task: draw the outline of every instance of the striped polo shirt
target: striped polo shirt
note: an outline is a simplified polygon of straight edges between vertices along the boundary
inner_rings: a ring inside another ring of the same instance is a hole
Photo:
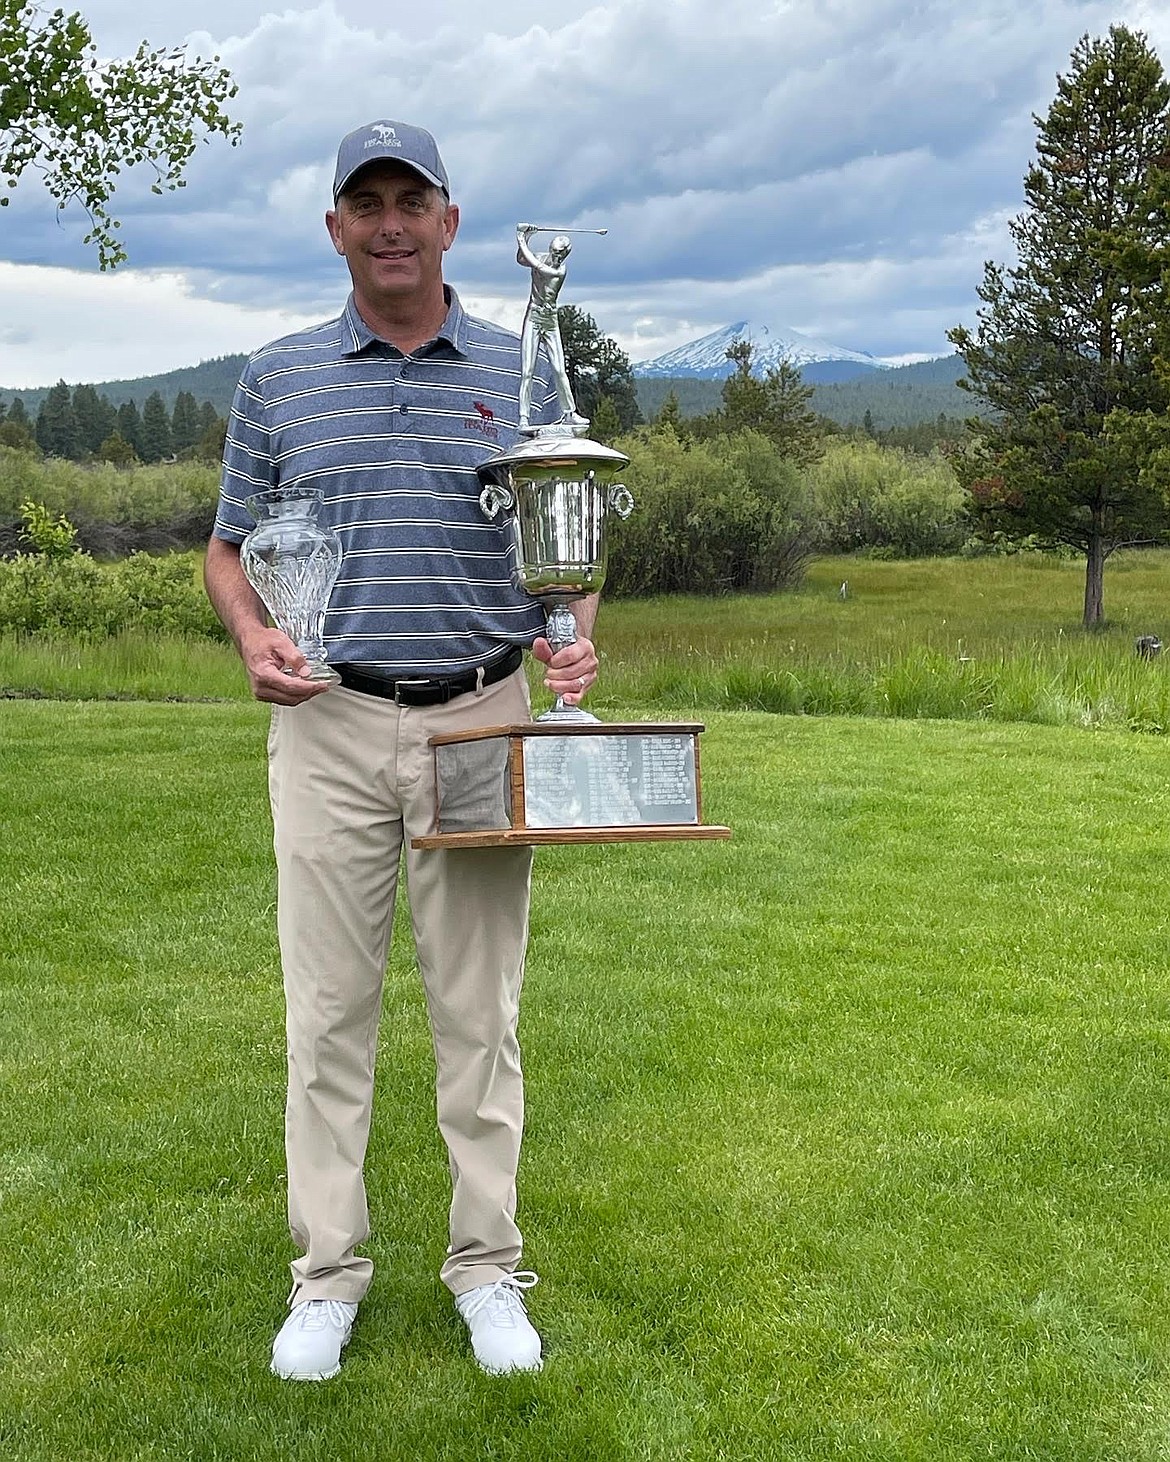
[[[324,494],[319,517],[340,535],[344,551],[340,574],[325,617],[324,637],[330,661],[353,663],[385,675],[450,675],[499,658],[509,644],[529,645],[546,620],[540,605],[512,584],[515,548],[503,516],[492,523],[479,508],[478,464],[517,443],[520,349],[517,335],[467,314],[448,286],[448,315],[437,337],[407,355],[370,332],[351,296],[341,317],[270,343],[251,357],[240,378],[229,419],[215,535],[238,544],[255,524],[246,498],[277,486],[312,486]],[[541,407],[533,422],[554,421],[559,410],[543,359],[534,394]]]

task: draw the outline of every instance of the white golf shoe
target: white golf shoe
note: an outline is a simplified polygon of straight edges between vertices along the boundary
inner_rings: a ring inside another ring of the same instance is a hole
[[[325,1299],[304,1301],[292,1310],[275,1338],[272,1350],[271,1371],[282,1379],[321,1381],[336,1375],[340,1368],[341,1351],[348,1342],[358,1307],[356,1303]]]
[[[537,1284],[537,1275],[530,1271],[518,1271],[456,1297],[455,1304],[469,1331],[474,1355],[482,1370],[492,1375],[518,1371],[538,1371],[542,1368],[541,1342],[527,1315],[521,1293]]]

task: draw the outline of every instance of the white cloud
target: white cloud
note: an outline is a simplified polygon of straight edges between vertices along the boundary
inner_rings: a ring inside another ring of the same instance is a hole
[[[407,11],[372,0],[327,0],[307,6],[201,0],[191,50],[220,54],[241,87],[231,110],[246,123],[238,150],[216,141],[198,150],[184,192],[155,198],[144,177],[127,179],[117,198],[133,266],[110,281],[93,274],[76,209],[57,222],[33,180],[23,184],[7,214],[0,252],[14,264],[69,267],[60,292],[75,302],[71,327],[44,328],[22,289],[0,299],[8,329],[0,341],[0,382],[39,384],[55,379],[146,373],[253,344],[296,318],[322,318],[340,305],[347,283],[322,227],[337,138],[370,117],[403,117],[429,125],[439,138],[464,219],[448,272],[472,306],[517,324],[527,284],[514,262],[514,222],[540,212],[549,223],[610,227],[607,239],[583,241],[574,254],[567,293],[639,358],[744,316],[802,328],[883,356],[945,350],[945,328],[971,316],[984,258],[1001,257],[1034,141],[1030,112],[1046,108],[1075,41],[1121,18],[1146,29],[1170,63],[1170,20],[1162,1],[1044,0],[721,0],[716,19],[709,0],[495,0],[435,0]],[[87,0],[84,9],[104,50],[126,52],[144,34],[157,43],[183,39],[173,6],[163,0]],[[121,289],[154,302],[154,312],[123,308]]]
[[[0,338],[7,386],[21,389],[47,384],[62,377],[72,382],[120,379],[178,368],[222,355],[255,349],[265,341],[309,323],[307,317],[274,310],[247,310],[198,297],[180,274],[123,272],[101,276],[70,270],[0,263],[0,318],[6,322]]]

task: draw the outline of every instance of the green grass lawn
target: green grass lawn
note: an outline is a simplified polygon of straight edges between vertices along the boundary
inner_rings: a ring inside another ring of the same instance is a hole
[[[971,1458],[1154,1462],[1170,1457],[1170,976],[1166,969],[1167,750],[1160,738],[1013,724],[714,714],[702,745],[706,816],[734,826],[732,843],[562,848],[539,853],[522,1030],[530,1097],[519,1215],[541,1283],[530,1302],[549,1356],[540,1377],[481,1377],[437,1275],[445,1241],[447,1171],[433,1121],[431,1044],[404,925],[390,960],[369,1171],[377,1273],[340,1377],[325,1386],[279,1384],[265,1369],[287,1286],[281,1143],[283,1035],[263,773],[264,710],[249,704],[141,705],[28,702],[0,704],[0,1112],[0,1449],[18,1462],[281,1459],[851,1459],[866,1462],[971,1462]]]

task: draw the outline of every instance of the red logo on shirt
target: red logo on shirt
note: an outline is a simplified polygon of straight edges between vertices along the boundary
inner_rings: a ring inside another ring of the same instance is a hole
[[[465,417],[463,424],[465,430],[477,432],[494,440],[498,440],[498,429],[495,423],[494,411],[480,401],[473,401],[473,406],[478,415],[477,417]]]

